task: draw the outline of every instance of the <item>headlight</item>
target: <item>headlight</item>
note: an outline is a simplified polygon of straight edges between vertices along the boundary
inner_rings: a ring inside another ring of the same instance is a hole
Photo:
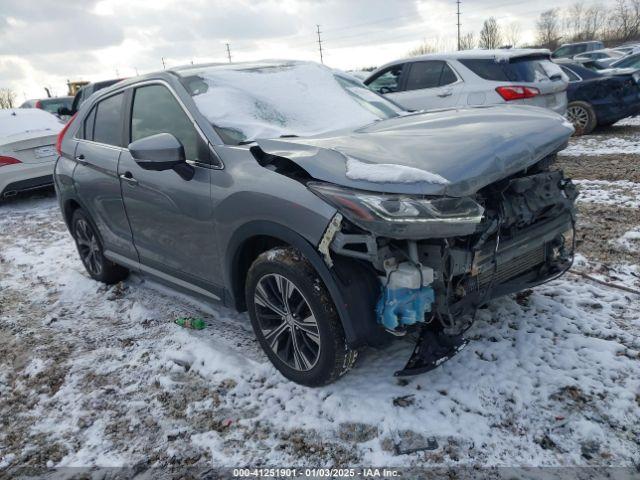
[[[335,207],[352,222],[362,228],[382,236],[389,236],[395,238],[439,238],[471,234],[475,232],[477,226],[482,220],[484,211],[483,207],[469,197],[455,198],[451,197],[431,198],[394,194],[381,194],[344,188],[329,184],[312,182],[307,185],[309,189]]]

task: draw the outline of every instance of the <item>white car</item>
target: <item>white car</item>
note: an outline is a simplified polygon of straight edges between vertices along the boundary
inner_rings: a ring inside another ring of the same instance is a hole
[[[600,49],[602,50],[597,50],[580,54],[573,57],[573,60],[579,62],[586,62],[595,60],[601,65],[608,65],[620,59],[626,55],[624,52],[612,49]]]
[[[52,177],[55,161],[57,157],[55,147],[57,136],[64,125],[57,117],[41,109],[10,109],[0,111],[0,200],[16,195],[18,192],[36,189],[52,185]]]
[[[394,61],[374,71],[364,82],[371,89],[394,101],[407,110],[424,110],[471,106],[479,106],[509,103],[533,105],[550,109],[560,114],[565,114],[567,103],[566,90],[569,81],[558,65],[550,61],[550,52],[546,50],[522,49],[503,49],[499,50],[473,50],[442,54],[431,54]]]

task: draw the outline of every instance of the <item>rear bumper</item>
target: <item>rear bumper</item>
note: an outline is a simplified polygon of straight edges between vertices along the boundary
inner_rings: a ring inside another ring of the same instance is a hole
[[[0,199],[9,197],[17,193],[47,187],[53,184],[52,176],[54,167],[54,162],[48,162],[39,164],[23,164],[4,166],[0,172]]]

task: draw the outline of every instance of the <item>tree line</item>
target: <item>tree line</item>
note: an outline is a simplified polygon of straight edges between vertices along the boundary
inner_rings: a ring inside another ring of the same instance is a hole
[[[599,3],[588,6],[583,3],[578,2],[564,9],[558,8],[551,9],[541,13],[536,25],[538,46],[553,49],[562,43],[591,40],[601,40],[608,46],[640,39],[640,0],[616,0],[612,6],[605,7]]]
[[[606,7],[601,4],[586,5],[582,2],[577,2],[566,8],[554,8],[542,12],[536,22],[536,38],[533,45],[526,45],[522,43],[520,23],[516,22],[500,25],[493,16],[485,20],[478,35],[472,32],[461,35],[459,50],[467,50],[475,48],[493,49],[503,47],[531,47],[555,49],[562,43],[566,43],[589,40],[602,40],[607,47],[630,41],[640,40],[640,0],[616,0],[613,4]],[[457,45],[450,41],[437,39],[430,41],[426,41],[418,47],[410,51],[408,55],[417,55],[456,50]]]

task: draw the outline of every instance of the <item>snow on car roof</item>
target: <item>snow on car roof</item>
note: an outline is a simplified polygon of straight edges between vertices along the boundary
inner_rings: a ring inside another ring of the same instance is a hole
[[[409,61],[432,60],[446,60],[469,59],[494,59],[499,62],[505,62],[512,58],[533,55],[541,55],[550,56],[551,52],[547,49],[524,49],[512,48],[510,49],[476,49],[442,53],[434,53],[405,58],[390,62],[378,68],[374,73],[393,65],[398,64],[405,63]]]
[[[343,74],[337,74],[327,67],[312,62],[290,61],[265,61],[253,63],[201,66],[192,68],[181,68],[176,70],[193,96],[194,102],[203,115],[215,126],[235,133],[238,141],[285,136],[310,136],[336,130],[361,127],[383,118],[389,118],[400,113],[399,109],[382,97],[365,88],[360,82]]]
[[[48,134],[57,134],[65,125],[55,116],[41,109],[7,109],[5,110],[0,110],[0,141],[7,137],[33,132],[44,132]]]

